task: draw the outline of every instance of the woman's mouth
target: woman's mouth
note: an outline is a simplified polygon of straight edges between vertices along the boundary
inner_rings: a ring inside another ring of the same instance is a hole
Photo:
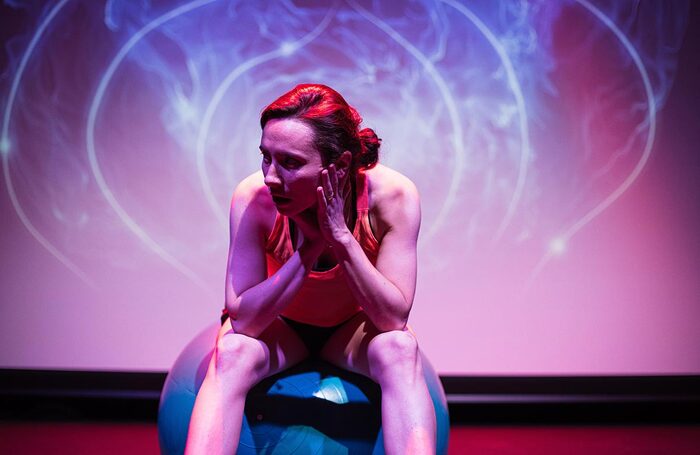
[[[272,197],[273,201],[277,206],[286,204],[286,203],[290,202],[290,199],[288,198],[276,195],[273,194]]]

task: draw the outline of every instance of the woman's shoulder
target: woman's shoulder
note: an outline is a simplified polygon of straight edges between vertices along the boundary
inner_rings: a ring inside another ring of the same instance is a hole
[[[369,197],[370,209],[375,208],[380,208],[385,205],[393,205],[398,202],[418,202],[419,196],[416,186],[411,179],[397,171],[381,164],[378,164],[371,169],[365,171],[369,185]]]
[[[420,200],[417,188],[411,179],[397,171],[381,164],[379,164],[365,172],[368,180],[368,190],[370,219],[378,234],[377,238],[381,238],[389,229],[398,224],[420,222]]]
[[[231,215],[237,214],[241,216],[245,213],[253,217],[253,221],[267,232],[270,232],[274,223],[277,211],[270,194],[264,183],[264,178],[261,171],[257,171],[243,179],[235,188],[231,201]]]

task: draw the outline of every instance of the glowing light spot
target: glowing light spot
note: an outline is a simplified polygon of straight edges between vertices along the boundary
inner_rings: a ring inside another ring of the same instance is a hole
[[[185,121],[189,121],[196,118],[197,112],[196,108],[187,99],[182,96],[178,96],[174,103],[176,111],[181,119]]]
[[[562,237],[558,237],[551,240],[549,246],[549,250],[551,254],[556,255],[562,255],[566,250],[566,240]]]
[[[283,56],[287,56],[291,55],[296,51],[297,47],[294,43],[290,42],[285,42],[283,43],[282,43],[279,49],[280,51]]]
[[[0,141],[0,153],[4,154],[8,153],[11,147],[11,145],[10,141],[8,137],[3,137]]]

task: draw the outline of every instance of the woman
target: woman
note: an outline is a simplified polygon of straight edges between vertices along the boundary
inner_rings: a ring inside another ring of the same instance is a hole
[[[188,435],[186,454],[233,453],[238,445],[246,394],[257,382],[314,355],[342,368],[368,376],[380,385],[382,392],[382,423],[387,454],[431,453],[435,451],[435,413],[423,376],[416,338],[406,325],[413,300],[416,280],[416,246],[420,223],[420,206],[416,188],[408,178],[377,163],[380,141],[369,127],[359,131],[360,116],[336,91],[324,85],[301,84],[266,107],[261,116],[262,171],[245,178],[234,191],[230,215],[230,238],[223,323],[209,368],[195,403]]]

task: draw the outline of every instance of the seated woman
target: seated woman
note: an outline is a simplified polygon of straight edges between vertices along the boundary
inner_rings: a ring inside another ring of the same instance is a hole
[[[385,450],[390,454],[434,453],[436,432],[435,412],[424,380],[416,338],[406,324],[413,301],[416,281],[416,249],[421,216],[418,193],[412,181],[397,172],[377,163],[380,141],[370,128],[358,129],[362,119],[338,92],[324,85],[304,84],[281,96],[263,111],[261,145],[262,169],[243,180],[233,193],[230,216],[230,245],[226,277],[225,308],[214,354],[195,403],[187,439],[186,454],[233,454],[238,444],[247,392],[261,380],[314,355],[342,368],[368,376],[380,385],[382,393],[381,411]]]

